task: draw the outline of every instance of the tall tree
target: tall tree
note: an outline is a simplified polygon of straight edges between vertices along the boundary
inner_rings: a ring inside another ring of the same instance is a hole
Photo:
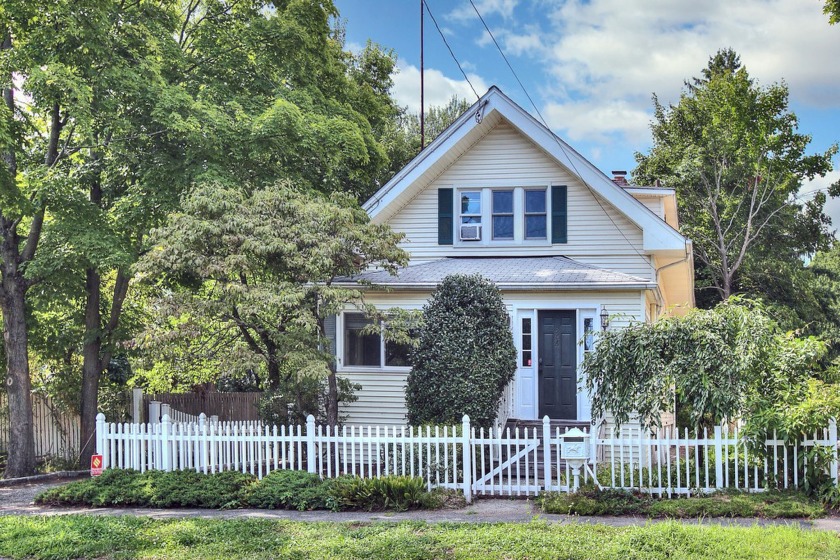
[[[756,85],[733,51],[726,49],[713,56],[701,77],[688,84],[677,104],[665,107],[654,97],[655,119],[652,125],[653,145],[649,154],[636,153],[638,165],[633,174],[636,182],[652,184],[658,180],[676,190],[681,210],[682,229],[694,242],[698,302],[709,305],[749,286],[760,291],[764,283],[760,276],[764,271],[779,270],[772,262],[801,267],[800,257],[826,247],[830,237],[826,224],[831,223],[823,213],[824,195],[805,201],[797,196],[803,181],[824,175],[832,169],[831,158],[837,151],[836,145],[821,154],[806,154],[810,136],[797,132],[797,117],[788,110],[788,89],[783,83],[764,87]]]
[[[243,181],[267,185],[286,176],[321,192],[346,191],[363,198],[372,191],[389,160],[380,138],[396,107],[388,92],[395,57],[372,44],[356,57],[343,51],[340,36],[329,25],[337,12],[330,1],[170,0],[152,3],[86,0],[42,6],[15,0],[0,7],[0,18],[8,29],[4,61],[6,106],[13,108],[1,127],[7,172],[20,183],[3,191],[16,206],[3,204],[5,241],[2,261],[10,295],[3,310],[9,343],[19,350],[8,354],[15,426],[27,431],[28,380],[26,312],[32,310],[33,300],[24,296],[31,285],[43,278],[35,303],[55,318],[56,306],[64,308],[59,316],[78,322],[85,334],[68,348],[49,352],[70,367],[78,362],[71,356],[81,354],[82,463],[92,453],[99,380],[129,336],[122,314],[130,299],[131,266],[147,248],[148,230],[161,223],[193,182],[207,177],[233,184]],[[22,91],[25,102],[15,104],[14,89]],[[13,452],[30,466],[31,454]]]

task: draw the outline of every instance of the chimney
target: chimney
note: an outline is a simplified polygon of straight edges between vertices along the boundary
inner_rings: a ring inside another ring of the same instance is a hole
[[[627,172],[623,170],[612,170],[613,178],[613,182],[621,187],[625,187],[630,186],[626,178]]]

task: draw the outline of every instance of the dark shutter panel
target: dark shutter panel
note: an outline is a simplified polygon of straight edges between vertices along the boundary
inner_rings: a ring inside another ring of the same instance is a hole
[[[325,334],[329,345],[329,349],[323,349],[330,352],[335,355],[336,349],[336,339],[337,335],[336,330],[336,315],[330,315],[325,318],[324,322]]]
[[[440,188],[438,191],[438,245],[453,245],[453,231],[454,227],[453,220],[453,188]]]
[[[552,243],[567,243],[567,186],[552,186],[551,199],[551,205]]]

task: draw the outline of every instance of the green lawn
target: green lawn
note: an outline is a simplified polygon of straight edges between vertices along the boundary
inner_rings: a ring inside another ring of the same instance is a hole
[[[0,517],[0,557],[57,559],[88,558],[163,558],[227,560],[237,558],[500,558],[658,559],[663,558],[774,558],[840,558],[840,538],[834,533],[805,530],[793,527],[749,528],[685,525],[669,522],[638,527],[617,528],[598,525],[549,525],[539,521],[526,524],[449,524],[401,523],[353,524],[313,523],[266,520],[206,520],[198,519],[156,520],[140,517],[103,517],[77,515],[48,517]]]

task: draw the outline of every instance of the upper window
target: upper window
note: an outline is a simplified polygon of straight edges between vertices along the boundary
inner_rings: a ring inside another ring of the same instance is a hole
[[[548,188],[501,188],[487,187],[487,188],[458,191],[456,199],[460,201],[456,239],[463,245],[486,244],[496,242],[503,244],[516,243],[529,244],[540,244],[549,240],[548,222]]]
[[[461,192],[461,224],[481,224],[481,192],[479,191]]]
[[[410,367],[409,357],[410,349],[408,345],[394,343],[384,340],[384,325],[376,332],[370,332],[373,322],[362,313],[344,313],[344,366],[356,366],[381,367],[383,363],[389,367]]]
[[[547,234],[546,189],[529,189],[525,191],[525,239],[547,239]]]
[[[492,211],[493,239],[514,239],[514,190],[492,190]]]

